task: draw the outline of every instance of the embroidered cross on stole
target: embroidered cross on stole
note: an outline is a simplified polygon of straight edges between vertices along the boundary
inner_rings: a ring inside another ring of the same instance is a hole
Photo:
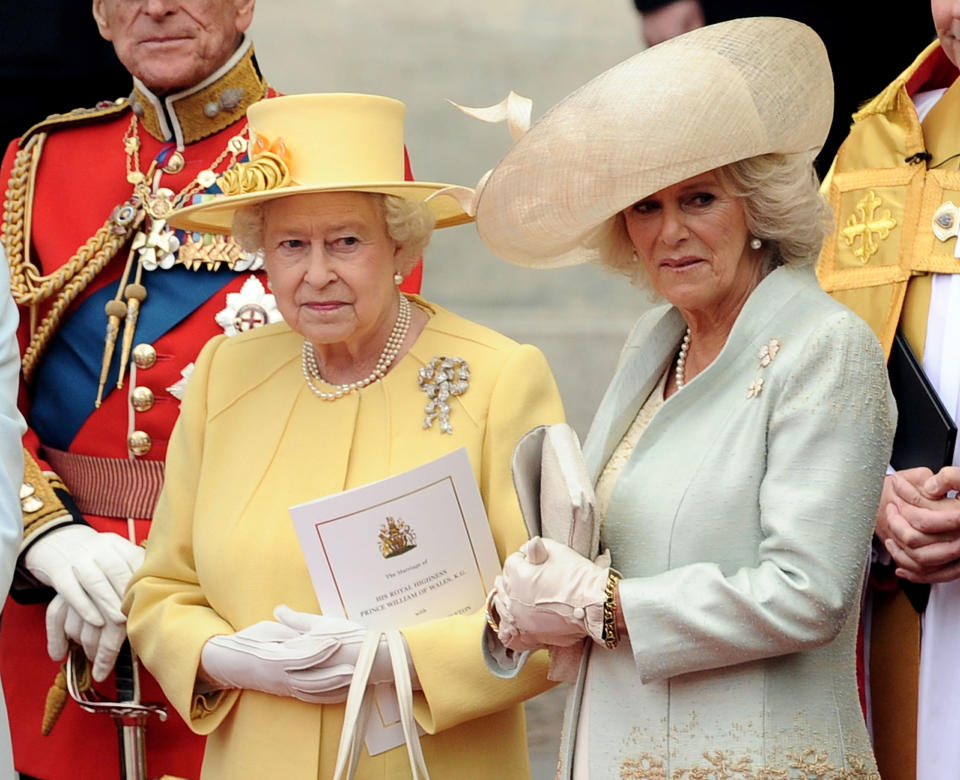
[[[930,287],[928,273],[960,273],[960,250],[956,249],[960,225],[960,159],[947,159],[960,152],[960,122],[950,120],[960,117],[960,80],[947,91],[921,125],[904,86],[884,93],[859,112],[850,134],[837,155],[826,193],[835,214],[836,231],[826,242],[816,270],[822,287],[869,322],[888,354],[898,327],[903,327],[916,353],[922,354]]]

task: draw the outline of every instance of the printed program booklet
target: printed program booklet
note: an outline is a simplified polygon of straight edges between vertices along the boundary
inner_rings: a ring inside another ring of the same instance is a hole
[[[289,508],[323,614],[347,618],[370,629],[397,629],[427,620],[459,614],[469,614],[483,608],[486,595],[500,571],[500,563],[480,494],[466,450],[462,448],[411,470],[365,485]],[[379,685],[367,727],[366,746],[371,756],[404,743],[394,686]]]

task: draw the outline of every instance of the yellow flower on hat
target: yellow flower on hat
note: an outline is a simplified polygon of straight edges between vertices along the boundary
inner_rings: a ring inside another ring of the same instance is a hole
[[[283,187],[290,181],[289,167],[283,159],[273,152],[262,152],[250,158],[250,162],[237,164],[227,170],[218,178],[217,183],[222,192],[229,196],[250,193],[263,192]]]

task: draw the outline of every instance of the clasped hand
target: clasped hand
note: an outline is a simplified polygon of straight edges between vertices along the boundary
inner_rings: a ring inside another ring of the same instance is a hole
[[[126,618],[121,610],[122,598],[129,580],[144,558],[143,548],[114,533],[100,533],[86,525],[72,524],[51,531],[35,541],[28,549],[24,557],[24,566],[42,583],[54,589],[57,594],[47,608],[46,619],[48,653],[53,660],[63,660],[71,640],[82,646],[88,659],[93,662],[92,675],[97,682],[105,679],[111,670],[124,639]]]
[[[938,583],[960,578],[960,501],[949,494],[960,489],[960,467],[945,467],[935,474],[925,467],[899,471],[886,477],[876,523],[876,533],[895,562],[897,576],[918,583]]]
[[[252,689],[280,696],[292,697],[310,703],[331,703],[345,701],[366,629],[349,620],[295,611],[284,605],[279,605],[274,612],[275,621],[262,621],[230,635],[214,636],[204,644],[201,654],[201,679],[205,678],[216,688]],[[393,682],[392,665],[386,643],[381,641],[369,679],[370,684]],[[408,664],[415,690],[420,688],[408,653]]]
[[[580,555],[565,545],[535,536],[505,560],[502,574],[496,579],[493,606],[499,618],[498,638],[508,648],[515,651],[534,650],[545,646],[568,647],[588,636],[598,643],[603,643],[603,611],[606,584],[609,573],[609,558],[602,555],[596,563]]]

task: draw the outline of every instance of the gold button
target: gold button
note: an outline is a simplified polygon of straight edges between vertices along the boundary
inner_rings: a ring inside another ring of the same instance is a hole
[[[21,504],[23,512],[30,514],[38,511],[44,507],[44,501],[40,498],[35,496],[31,496],[21,500]]]
[[[134,347],[133,352],[133,356],[134,362],[138,369],[149,369],[156,363],[157,355],[155,348],[151,344],[141,343]]]
[[[149,387],[143,386],[138,386],[133,389],[131,396],[131,401],[134,409],[138,412],[145,412],[149,410],[154,406],[155,398],[153,391]]]
[[[152,441],[149,435],[143,431],[133,431],[128,438],[128,448],[134,455],[141,456],[149,452],[152,446]]]

